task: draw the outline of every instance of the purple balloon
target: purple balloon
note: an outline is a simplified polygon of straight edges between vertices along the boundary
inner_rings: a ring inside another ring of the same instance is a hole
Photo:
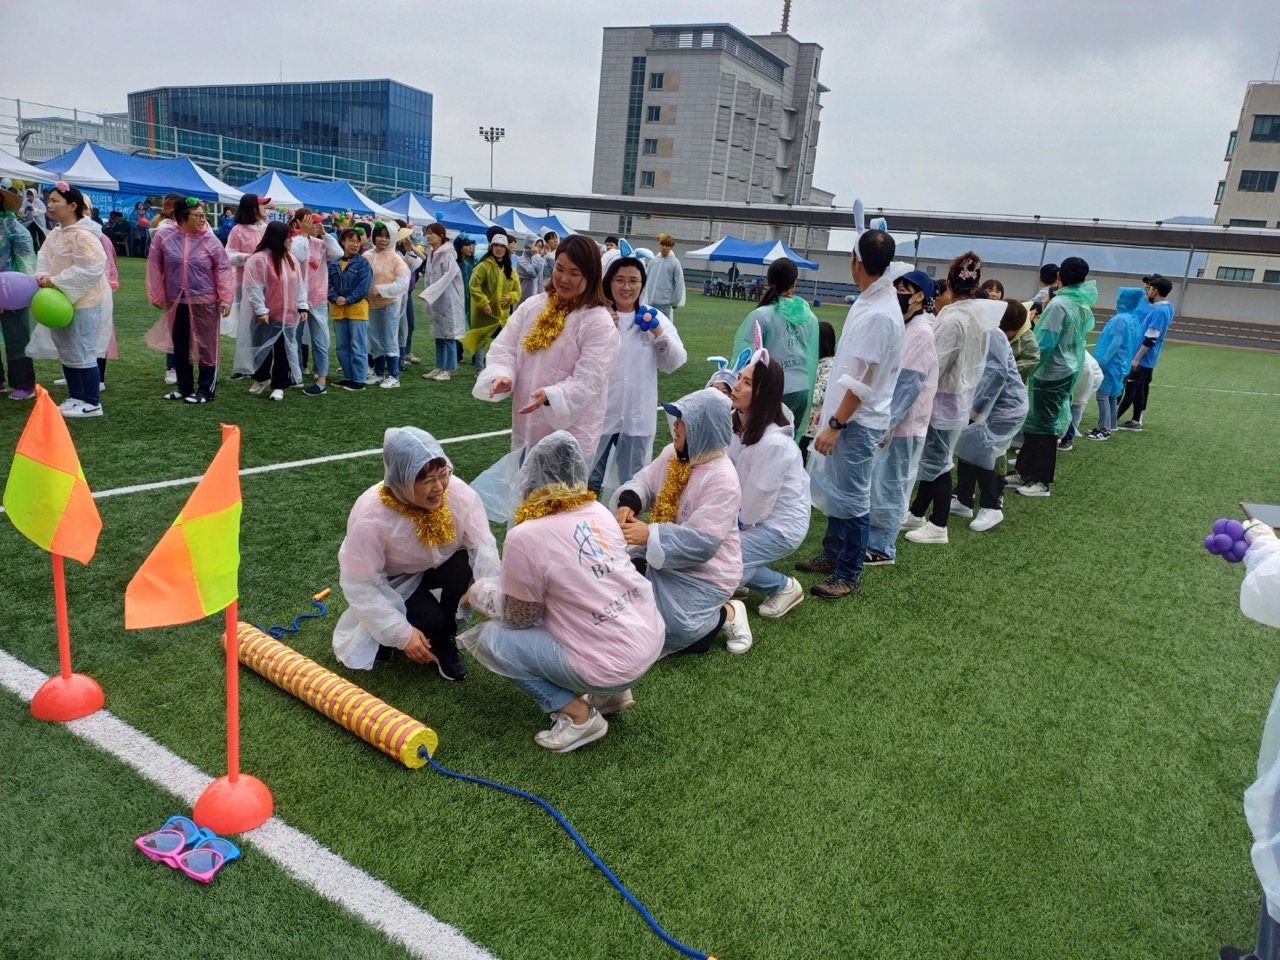
[[[1222,531],[1232,538],[1234,542],[1244,539],[1244,528],[1242,522],[1232,519],[1226,521],[1225,529]]]
[[[1231,550],[1224,555],[1228,562],[1235,563],[1241,562],[1244,558],[1248,549],[1248,545],[1246,541],[1240,540],[1235,542]]]
[[[9,271],[0,273],[0,309],[17,310],[30,306],[32,300],[39,287],[35,278],[20,272]]]
[[[1204,538],[1203,545],[1210,553],[1216,554],[1217,552],[1215,548],[1215,534],[1210,534]]]
[[[1227,525],[1230,521],[1226,518],[1215,521],[1212,527],[1212,533],[1215,534],[1227,533]]]
[[[1225,554],[1234,547],[1236,540],[1225,533],[1218,533],[1214,535],[1215,548],[1214,553]]]

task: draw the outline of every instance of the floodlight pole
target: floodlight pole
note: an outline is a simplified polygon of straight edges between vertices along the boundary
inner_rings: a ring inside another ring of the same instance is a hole
[[[494,150],[496,143],[505,136],[505,128],[491,126],[487,128],[480,125],[479,134],[490,145],[490,188],[492,191],[494,184]],[[491,204],[491,217],[496,216],[496,204]]]

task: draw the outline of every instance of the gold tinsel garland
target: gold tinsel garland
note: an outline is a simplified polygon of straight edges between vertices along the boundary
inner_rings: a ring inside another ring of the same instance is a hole
[[[562,483],[555,483],[534,489],[515,512],[515,526],[527,520],[536,519],[549,515],[576,509],[596,499],[596,493],[589,491],[576,491]]]
[[[390,492],[385,485],[380,485],[380,499],[384,505],[410,520],[414,525],[417,538],[425,547],[437,547],[452,543],[456,536],[456,530],[448,504],[448,489],[444,491],[441,506],[434,511],[403,503]]]
[[[563,332],[569,311],[556,292],[552,291],[548,294],[546,305],[524,338],[522,344],[527,353],[532,353],[550,347]]]
[[[672,523],[676,521],[680,498],[690,478],[693,464],[674,456],[668,463],[663,483],[650,512],[650,518],[652,523]]]

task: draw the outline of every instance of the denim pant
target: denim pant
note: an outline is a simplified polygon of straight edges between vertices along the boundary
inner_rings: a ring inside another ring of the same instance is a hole
[[[1117,426],[1118,416],[1117,416],[1119,397],[1110,395],[1100,391],[1096,395],[1099,412],[1098,429],[1108,432],[1115,430]]]
[[[743,565],[743,576],[742,585],[772,597],[787,586],[789,578],[769,568],[767,564],[785,557],[794,552],[798,545],[790,542],[775,530],[761,525],[743,528],[740,534]]]
[[[335,320],[334,325],[336,353],[345,378],[357,383],[364,383],[367,377],[368,361],[367,321],[353,320]]]
[[[70,397],[93,406],[100,406],[100,375],[98,365],[81,369],[73,369],[63,365],[63,371],[67,384]]]
[[[398,378],[400,370],[401,361],[399,356],[375,357],[372,362],[375,374],[380,377],[391,378]]]
[[[1079,425],[1086,405],[1085,403],[1073,403],[1070,408],[1071,421],[1065,435],[1065,439],[1071,439],[1078,434]]]
[[[848,519],[829,517],[823,540],[823,553],[836,559],[835,576],[843,580],[858,581],[863,567],[870,531],[870,513]]]
[[[411,354],[412,341],[416,323],[413,292],[411,289],[404,300],[400,334],[400,366],[404,367],[406,358]]]
[[[581,693],[588,692],[612,694],[628,688],[629,684],[616,687],[600,688],[588,683],[571,666],[563,646],[542,626],[514,630],[494,620],[483,626],[478,637],[467,646],[480,662],[506,678],[532,696],[544,712],[548,713],[562,709]]]
[[[602,438],[598,447],[596,458],[588,483],[588,490],[599,493],[605,481],[610,450],[616,446],[617,453],[615,459],[619,484],[624,484],[634,477],[646,464],[646,454],[651,452],[651,440],[647,437],[637,437],[619,433],[615,433]]]
[[[445,371],[453,371],[457,369],[462,346],[458,340],[448,339],[435,339],[436,368]]]
[[[1266,899],[1264,895],[1259,921],[1257,939],[1253,954],[1260,960],[1280,960],[1280,923],[1272,919],[1268,911]]]
[[[305,327],[305,331],[309,337],[313,371],[316,378],[324,378],[328,376],[330,339],[328,317],[328,303],[311,307]],[[299,343],[301,343],[301,335],[303,331],[299,330]]]

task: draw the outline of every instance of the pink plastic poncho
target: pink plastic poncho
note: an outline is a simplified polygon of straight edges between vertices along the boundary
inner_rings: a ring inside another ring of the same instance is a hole
[[[548,295],[541,294],[519,305],[488,350],[485,369],[480,373],[472,392],[476,399],[498,401],[512,398],[512,451],[528,448],[556,430],[566,430],[576,438],[588,463],[593,462],[604,418],[609,377],[619,353],[619,337],[608,310],[603,307],[580,308],[568,314],[563,332],[549,347],[529,354],[522,342],[545,306]],[[549,403],[526,415],[518,412],[538,388],[545,391]],[[497,378],[511,379],[512,391],[489,398],[490,387]]]
[[[270,252],[265,250],[253,255],[244,266],[241,324],[237,334],[234,370],[250,376],[261,366],[280,337],[284,337],[289,366],[295,382],[301,382],[302,378],[297,347],[296,328],[300,311],[307,309],[307,290],[296,262],[291,256],[284,257],[278,275]],[[270,316],[269,322],[263,323],[256,318],[264,313]]]
[[[919,393],[904,417],[891,432],[892,437],[924,437],[927,432],[938,382],[938,360],[931,314],[919,314],[907,324],[904,336],[903,354],[900,378],[913,373],[920,381]]]
[[[152,242],[147,262],[146,283],[149,300],[162,303],[164,313],[146,335],[146,343],[153,349],[166,353],[173,352],[172,330],[178,305],[186,303],[191,314],[193,330],[190,359],[195,364],[217,365],[219,355],[219,324],[220,304],[232,305],[235,294],[235,282],[226,251],[213,232],[207,228],[197,233],[190,233],[180,228],[158,232]]]
[[[98,230],[99,241],[102,245],[107,259],[105,273],[108,284],[113,294],[119,290],[119,279],[117,259],[114,242],[101,231],[101,226]],[[108,319],[110,330],[110,337],[105,356],[106,359],[117,359],[118,355],[116,336],[112,310],[112,314]]]
[[[221,328],[222,335],[236,337],[243,325],[243,316],[250,311],[243,297],[243,269],[248,260],[255,252],[262,239],[267,224],[265,220],[253,225],[235,224],[228,235],[226,247],[229,261],[234,273],[235,298],[231,314],[222,320]]]
[[[340,260],[343,252],[332,234],[326,234],[322,237],[310,237],[294,236],[290,251],[298,261],[307,291],[309,307],[327,307],[328,287],[328,263]]]

